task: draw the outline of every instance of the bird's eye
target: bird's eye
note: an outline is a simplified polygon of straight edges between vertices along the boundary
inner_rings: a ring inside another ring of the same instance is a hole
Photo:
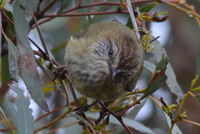
[[[113,49],[109,49],[108,54],[109,57],[111,57],[115,54],[114,53]]]

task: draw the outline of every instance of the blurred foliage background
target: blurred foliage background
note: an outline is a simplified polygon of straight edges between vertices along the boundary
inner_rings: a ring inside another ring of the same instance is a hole
[[[195,77],[198,71],[197,66],[199,66],[197,61],[200,55],[199,53],[200,43],[200,21],[193,15],[188,12],[184,12],[165,3],[161,0],[156,3],[148,13],[153,14],[156,12],[167,12],[167,14],[159,15],[159,18],[166,15],[169,17],[161,22],[145,21],[145,24],[141,24],[146,29],[151,32],[154,37],[161,36],[157,39],[164,48],[165,48],[170,62],[174,70],[178,82],[184,93],[188,92],[192,81]],[[101,15],[91,15],[83,16],[79,15],[69,16],[62,16],[65,10],[75,7],[77,4],[81,3],[81,5],[102,2],[107,2],[107,0],[100,1],[96,0],[40,0],[35,3],[40,3],[40,11],[46,7],[50,2],[52,4],[45,13],[44,18],[52,18],[47,15],[56,14],[57,16],[50,21],[44,23],[39,26],[43,39],[52,53],[55,59],[59,64],[63,65],[64,51],[65,46],[70,36],[77,32],[81,29],[92,23],[100,21],[107,21],[116,20],[123,24],[127,23],[129,16],[127,13],[121,13]],[[152,130],[155,134],[168,134],[168,126],[163,111],[156,106],[153,102],[148,99],[135,118],[131,119],[141,123]],[[66,104],[66,97],[62,90],[62,86],[58,85],[61,83],[54,84],[38,66],[37,67],[40,78],[42,81],[42,89],[50,111]],[[83,131],[80,125],[75,120],[81,118],[73,115],[69,118],[64,118],[60,121],[52,125],[46,130],[41,131],[40,133],[52,133],[62,134],[67,133],[74,134],[78,134]],[[3,14],[4,13],[12,19],[13,5],[16,1],[23,2],[19,0],[10,1],[6,1],[6,5],[1,6],[1,22],[3,30],[11,41],[15,44],[16,40],[14,29],[14,26],[8,22]],[[4,40],[2,37],[1,52],[1,100],[5,97],[6,87],[10,81],[9,75],[9,67],[7,57],[7,49],[4,36]],[[199,100],[195,99],[194,97],[188,96],[183,107],[182,111],[186,111],[188,119],[189,119],[200,124],[200,105]],[[103,5],[94,7],[82,8],[71,13],[71,14],[101,12],[112,11],[118,10],[120,6],[108,5]],[[155,92],[152,96],[157,99],[161,96],[169,105],[176,103],[177,97],[171,93],[168,87],[164,86]],[[177,124],[183,134],[189,134],[187,133],[200,134],[200,126],[185,122],[178,122]],[[36,121],[34,125],[35,129],[46,124],[63,113],[63,109],[58,112],[53,112],[50,116],[46,117],[41,121]],[[141,89],[146,87],[151,76],[148,71],[145,71],[138,81],[137,88]],[[40,37],[36,28],[32,28],[27,35],[43,49]],[[33,111],[32,114],[35,120],[45,113],[37,106],[31,98],[30,100],[31,104],[30,107]],[[196,13],[200,13],[200,2],[197,0],[186,0],[187,4],[194,6]],[[146,0],[147,2],[140,2],[133,4],[134,11],[138,12],[140,8],[150,3]],[[21,89],[26,89],[23,81],[20,77],[17,83],[11,82],[21,88]],[[11,96],[12,102],[16,102],[16,94],[9,90],[6,95]],[[7,130],[3,128],[7,128],[2,114],[2,117],[0,129]],[[36,55],[39,64],[48,64],[45,60]],[[119,132],[112,132],[117,133],[125,134],[127,132],[115,126]],[[35,14],[39,24],[44,20],[39,17]],[[24,91],[26,97],[30,98],[30,94],[25,90]],[[55,75],[50,71],[48,71],[51,79]],[[32,50],[37,50],[36,46],[32,44],[31,45]],[[121,2],[118,0],[108,0],[108,2]],[[29,17],[25,18],[29,21],[32,20],[28,12]],[[0,131],[3,133],[10,133],[9,129],[6,131]],[[183,2],[180,0],[175,0],[174,3]],[[135,133],[142,133],[144,132],[134,130]],[[151,56],[151,54],[147,54],[146,57]],[[148,0],[151,2],[157,2],[152,0]],[[3,114],[6,110],[1,110]],[[70,125],[71,122],[76,125]],[[65,125],[69,123],[69,127]],[[71,95],[69,100],[72,100]],[[124,7],[120,7],[124,10]]]

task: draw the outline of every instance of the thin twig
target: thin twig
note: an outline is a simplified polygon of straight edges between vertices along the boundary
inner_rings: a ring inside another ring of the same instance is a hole
[[[128,125],[127,127],[125,123],[124,123],[121,115],[118,115],[113,112],[106,107],[103,103],[99,102],[100,105],[108,112],[112,115],[119,121],[129,134],[133,134],[133,133],[128,127]]]
[[[68,14],[68,16],[66,14],[79,9],[92,7],[99,6],[107,5],[118,6],[122,3],[120,2],[110,2],[106,1],[104,2],[99,2],[87,4],[83,5],[79,4],[74,7],[68,9],[63,11],[63,14],[59,15],[52,15],[51,18],[47,18],[40,21],[37,23],[40,25],[47,22],[52,20],[53,19],[57,17],[66,17],[71,16]],[[150,2],[155,2],[153,1],[162,2],[168,2],[173,3],[181,1],[179,0],[134,0],[136,1],[131,1],[132,4],[136,4]],[[80,14],[79,12],[79,16],[87,15],[101,15],[104,13],[97,13],[97,12],[93,14],[91,13],[86,13]],[[30,23],[30,27],[33,28],[35,28],[35,25],[32,25],[35,23]],[[71,14],[72,17],[73,16],[78,16],[78,14]],[[120,13],[115,11],[116,12],[110,12],[110,14],[116,13]],[[103,14],[109,14],[109,12],[105,13]],[[48,16],[46,15],[45,15],[46,17]],[[121,13],[123,13],[122,11]],[[49,15],[48,17],[50,17]],[[39,17],[38,19],[40,19]],[[42,16],[41,17],[42,19]]]
[[[56,0],[52,0],[44,9],[39,12],[40,13],[35,14],[35,16],[37,19],[41,19],[46,12],[55,4]],[[32,18],[29,23],[30,28],[34,23],[34,21],[35,23],[34,18]],[[40,4],[40,3],[41,2],[37,3]]]
[[[65,109],[66,105],[62,105],[64,106],[57,107],[51,111],[42,115],[38,117],[35,121],[36,122],[49,115],[58,111],[61,111],[64,107]]]
[[[52,63],[53,56],[52,58],[51,55],[51,54],[49,49],[45,42],[40,29],[37,22],[36,18],[33,14],[33,18],[35,22],[37,31],[41,42],[46,54],[50,59],[49,58],[51,65]]]
[[[194,125],[200,128],[200,123],[199,123],[186,119],[181,120],[183,121],[190,124]]]
[[[46,133],[47,134],[53,134],[58,131],[58,129],[69,127],[77,124],[81,121],[78,120],[76,121],[74,121],[67,124],[62,125],[57,128],[53,129]]]
[[[50,61],[50,59],[46,54],[45,56],[42,52],[33,50],[34,54],[39,56],[45,59],[46,60]],[[61,66],[60,65],[56,60],[52,59],[52,63],[57,66]]]
[[[54,124],[65,117],[66,115],[73,111],[73,109],[69,108],[68,109],[65,113],[64,113],[56,118],[45,125],[36,129],[34,132],[35,133],[49,127],[50,126]]]
[[[66,14],[62,14],[58,15],[60,14],[56,15],[58,14],[54,15],[45,15],[42,17],[46,18],[50,18],[61,17],[69,17],[80,16],[95,15],[104,15],[120,13],[126,14],[129,13],[125,11],[115,10],[113,11],[102,12],[98,12],[84,13],[74,13]]]
[[[200,15],[193,11],[194,10],[189,10],[182,7],[181,7],[175,3],[172,3],[165,0],[161,0],[161,2],[165,3],[165,4],[175,8],[176,9],[186,13],[189,15],[191,15],[200,19]]]

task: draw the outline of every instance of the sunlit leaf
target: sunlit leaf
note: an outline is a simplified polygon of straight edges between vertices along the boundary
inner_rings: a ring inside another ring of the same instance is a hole
[[[198,83],[198,82],[200,79],[200,75],[197,74],[195,78],[193,79],[192,80],[190,85],[190,89],[193,90],[194,87],[195,89],[195,87]]]
[[[32,111],[33,110],[29,109],[30,102],[29,99],[24,96],[23,91],[23,90],[15,86],[10,86],[11,89],[17,93],[16,106],[17,111],[16,114],[16,119],[17,117],[16,123],[18,124],[14,124],[17,126],[17,132],[20,134],[32,134],[33,132],[33,128],[34,120],[32,115]]]
[[[141,39],[141,43],[145,52],[150,53],[153,51],[154,47],[155,46],[151,43],[150,42],[150,32],[145,33],[147,34],[142,35]]]
[[[44,84],[42,89],[43,93],[47,93],[57,88],[57,87],[61,87],[62,86],[60,82],[55,82],[57,83],[50,81],[52,82],[48,82],[44,83]]]
[[[110,108],[111,111],[119,111],[125,108],[124,107],[123,105],[121,106],[115,106]]]

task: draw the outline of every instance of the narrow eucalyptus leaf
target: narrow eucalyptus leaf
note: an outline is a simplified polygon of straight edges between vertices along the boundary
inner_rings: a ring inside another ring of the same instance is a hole
[[[156,67],[156,69],[155,69],[153,77],[149,83],[149,84],[147,88],[147,90],[144,95],[147,96],[152,94],[164,85],[167,78],[165,74],[166,68],[168,63],[168,59],[163,57]]]
[[[139,112],[143,107],[147,100],[147,98],[144,99],[140,102],[141,103],[135,106],[134,107],[133,109],[129,111],[126,117],[127,118],[129,118],[134,119],[137,115]]]
[[[18,81],[19,70],[18,67],[18,62],[17,64],[19,57],[19,52],[17,48],[12,42],[10,39],[6,38],[8,46],[8,56],[9,68],[10,76],[13,80]]]
[[[6,94],[2,102],[1,103],[2,108],[6,111],[6,113],[14,124],[17,124],[17,110],[16,110],[14,105],[12,104],[14,103],[11,103],[9,98],[7,94]]]
[[[23,91],[23,90],[18,87],[14,86],[10,86],[11,89],[17,93],[16,106],[17,111],[16,114],[17,121],[16,119],[17,124],[15,124],[17,127],[17,132],[20,134],[31,134],[33,133],[33,129],[34,121],[32,114],[32,110],[30,109],[29,108],[30,103],[29,99],[24,96]]]
[[[35,12],[37,8],[37,3],[38,5],[39,0],[25,0],[25,7],[27,11],[31,12]]]
[[[19,69],[20,75],[23,80],[24,81],[29,92],[34,100],[40,107],[46,111],[48,111],[48,107],[44,99],[43,95],[41,91],[42,87],[41,80],[39,79],[39,75],[37,71],[37,64],[34,57],[33,52],[30,46],[30,44],[28,38],[29,26],[26,20],[26,5],[31,3],[25,3],[25,0],[17,0],[14,2],[13,9],[13,15],[15,26],[16,35],[18,44],[17,46],[19,50],[19,59],[18,63],[19,65]]]
[[[144,67],[149,71],[152,73],[153,73],[156,68],[156,66],[152,63],[148,61],[145,60],[144,63]]]
[[[168,63],[166,71],[166,74],[167,78],[166,83],[169,88],[171,92],[177,96],[177,102],[178,102],[182,99],[183,95],[183,92],[181,88],[176,79],[176,76],[170,63]],[[161,60],[162,56],[166,56],[167,58],[167,54],[165,49],[163,48],[162,47],[162,46],[159,41],[155,40],[157,41],[154,41],[154,55],[158,63]]]
[[[182,134],[182,133],[178,126],[175,124],[173,127],[171,134]],[[171,127],[171,120],[169,116],[165,113],[164,114],[166,118],[166,122],[167,121],[169,127]]]

